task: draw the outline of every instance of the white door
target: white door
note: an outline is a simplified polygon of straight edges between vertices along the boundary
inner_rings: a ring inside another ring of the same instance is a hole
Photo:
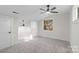
[[[6,19],[4,20],[5,19],[0,19],[0,49],[2,49],[10,46],[11,44],[11,39],[10,26],[10,20],[9,20],[4,17]]]
[[[33,21],[31,23],[31,31],[33,36],[37,36],[37,22]]]

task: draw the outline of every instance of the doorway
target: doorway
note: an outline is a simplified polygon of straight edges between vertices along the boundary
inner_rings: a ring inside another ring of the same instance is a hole
[[[33,40],[34,37],[37,36],[37,26],[36,22],[31,22],[30,25],[26,26],[19,26],[18,29],[18,40],[27,41]]]

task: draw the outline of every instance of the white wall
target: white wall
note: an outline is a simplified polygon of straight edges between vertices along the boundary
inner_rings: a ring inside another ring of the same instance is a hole
[[[39,33],[38,31],[39,36],[47,37],[52,38],[58,39],[61,40],[69,41],[69,14],[67,13],[63,14],[55,15],[52,16],[53,20],[53,32],[48,32],[44,30],[43,31],[42,25],[42,21],[43,20],[39,21],[39,28],[38,26],[39,31],[38,29]]]
[[[79,7],[77,6],[73,6],[72,11],[71,9],[71,13],[70,16],[71,14],[70,19],[71,17],[70,21],[71,19],[70,24],[71,27],[70,32],[71,44],[71,45],[73,52],[79,52],[79,24],[79,20],[77,19],[76,16],[73,15],[76,14],[76,7]],[[78,22],[77,24],[75,21],[75,20],[78,20],[77,22]],[[73,20],[74,20],[74,21],[73,21]]]

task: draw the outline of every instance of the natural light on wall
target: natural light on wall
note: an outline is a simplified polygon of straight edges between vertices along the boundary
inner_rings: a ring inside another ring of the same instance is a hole
[[[75,5],[76,6],[73,6],[72,16],[73,14],[72,18],[73,17],[72,21],[75,23],[79,22],[78,21],[78,14],[79,16],[78,12],[78,8],[79,6]]]

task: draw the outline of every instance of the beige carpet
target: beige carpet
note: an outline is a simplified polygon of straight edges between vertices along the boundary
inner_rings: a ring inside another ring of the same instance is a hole
[[[52,39],[41,37],[37,37],[32,40],[24,42],[24,41],[21,42],[11,47],[7,48],[4,49],[0,51],[2,53],[68,53],[72,52],[70,45],[70,43],[66,41],[54,39]]]

